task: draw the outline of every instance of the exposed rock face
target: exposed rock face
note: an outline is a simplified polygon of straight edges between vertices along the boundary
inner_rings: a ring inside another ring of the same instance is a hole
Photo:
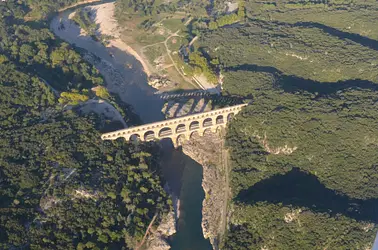
[[[161,224],[160,224],[155,232],[149,237],[147,245],[147,249],[150,250],[169,250],[171,246],[167,243],[166,238],[176,233],[175,217],[174,212],[170,212],[163,220]]]
[[[293,153],[293,152],[297,150],[297,148],[296,146],[292,147],[290,147],[287,145],[286,145],[279,147],[273,148],[269,146],[269,144],[266,133],[265,133],[263,138],[255,133],[254,135],[259,141],[263,146],[265,150],[269,153],[277,155],[280,154],[289,155]]]
[[[174,85],[168,78],[155,75],[151,75],[148,80],[148,84],[154,88],[158,89],[163,88],[169,87]]]
[[[196,135],[189,141],[184,142],[183,147],[182,145],[183,152],[198,162],[203,166],[203,177],[202,186],[205,192],[205,198],[203,202],[202,225],[204,237],[209,239],[214,249],[218,249],[220,238],[224,233],[226,221],[227,203],[229,190],[226,175],[226,169],[224,169],[227,163],[224,162],[225,156],[224,143],[222,137],[216,134],[211,133],[207,133],[202,137]]]

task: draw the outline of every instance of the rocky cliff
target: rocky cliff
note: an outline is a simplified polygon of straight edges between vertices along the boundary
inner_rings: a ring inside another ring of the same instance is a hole
[[[229,191],[226,175],[227,167],[226,156],[226,152],[224,149],[224,142],[222,137],[216,134],[211,133],[207,133],[202,137],[196,135],[189,141],[184,142],[182,146],[183,152],[199,163],[203,166],[203,177],[202,186],[205,192],[205,198],[203,202],[203,213],[202,225],[204,237],[209,239],[214,249],[218,249],[219,242],[226,228],[226,223],[227,203]]]
[[[168,250],[170,249],[170,245],[168,243],[166,239],[170,236],[176,233],[176,225],[175,216],[174,212],[170,212],[162,221],[160,225],[158,227],[149,238],[147,244],[147,249],[150,250]]]

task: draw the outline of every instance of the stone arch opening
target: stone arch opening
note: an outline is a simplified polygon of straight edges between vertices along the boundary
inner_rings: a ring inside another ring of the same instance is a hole
[[[183,135],[179,135],[177,138],[177,142],[176,140],[177,146],[182,146],[182,145],[184,142],[186,138],[185,135],[181,134]]]
[[[206,135],[211,134],[212,130],[211,132],[211,128],[208,128],[203,131],[203,135]]]
[[[176,133],[186,132],[186,128],[185,124],[179,124],[176,128]]]
[[[172,135],[172,129],[168,127],[164,127],[166,128],[162,128],[159,132],[159,137],[166,137]]]
[[[131,141],[140,141],[140,135],[138,134],[132,134],[129,139]]]
[[[190,123],[189,130],[191,131],[199,128],[199,122],[198,121],[194,121]]]
[[[231,121],[229,120],[233,119],[234,115],[233,111],[232,113],[229,113],[227,117],[227,121]]]
[[[203,127],[209,127],[213,125],[213,123],[212,118],[206,118],[203,122]]]
[[[144,140],[147,141],[149,141],[154,140],[155,136],[155,132],[153,131],[149,131],[145,132],[144,136]]]
[[[223,124],[224,123],[224,119],[223,115],[218,115],[216,118],[216,124]]]
[[[198,131],[193,131],[190,135],[190,139],[191,139],[195,136],[197,136],[198,138],[199,134]]]

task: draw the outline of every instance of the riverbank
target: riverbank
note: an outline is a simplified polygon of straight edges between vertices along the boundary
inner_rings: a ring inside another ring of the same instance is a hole
[[[156,95],[156,90],[150,86],[142,64],[126,51],[113,46],[106,47],[100,42],[94,41],[90,36],[83,34],[80,28],[69,18],[75,10],[69,9],[53,19],[50,25],[51,30],[62,39],[71,44],[77,47],[85,50],[84,55],[84,59],[96,67],[104,78],[108,91],[118,95],[123,102],[132,105],[135,113],[139,115],[143,123],[147,123],[157,121],[164,120],[164,116],[161,110],[165,102]],[[187,247],[197,249],[211,249],[210,243],[204,239],[201,225],[202,215],[202,202],[205,196],[201,186],[202,180],[202,167],[196,162],[181,152],[172,148],[171,142],[164,146],[165,140],[161,142],[164,152],[161,162],[162,170],[165,178],[174,192],[176,193],[180,200],[178,232],[170,240],[171,249],[182,249]]]
[[[111,47],[105,47],[102,43],[95,41],[88,35],[83,34],[82,30],[69,18],[73,14],[74,10],[70,9],[52,19],[50,25],[50,29],[58,36],[67,42],[87,51],[84,55],[84,59],[96,67],[103,76],[105,80],[108,91],[119,96],[120,100],[131,105],[136,113],[139,115],[144,122],[152,122],[164,119],[164,117],[161,113],[161,108],[165,102],[154,94],[157,90],[148,85],[148,80],[141,64],[137,59],[125,51],[113,46]],[[130,64],[130,68],[125,66]]]
[[[150,77],[154,72],[153,68],[149,64],[147,59],[142,57],[139,53],[130,46],[124,42],[120,38],[120,29],[117,22],[114,17],[115,6],[114,2],[110,2],[92,6],[87,7],[91,13],[91,17],[93,17],[93,20],[98,26],[97,34],[109,37],[107,44],[108,48],[114,47],[131,55],[135,57],[141,64],[145,73]]]
[[[215,250],[220,249],[227,227],[227,209],[230,191],[228,180],[228,154],[224,147],[224,138],[214,133],[205,133],[203,137],[199,136],[198,134],[194,134],[190,141],[185,141],[182,146],[183,152],[203,166],[203,173],[202,186],[205,192],[205,199],[203,200],[202,219],[202,226],[204,237],[209,239],[212,245]]]

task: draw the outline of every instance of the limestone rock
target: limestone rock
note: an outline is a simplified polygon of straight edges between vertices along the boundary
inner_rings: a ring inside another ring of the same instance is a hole
[[[207,133],[202,137],[196,135],[189,141],[184,142],[183,147],[183,152],[198,162],[203,166],[203,175],[202,186],[205,192],[205,198],[203,202],[202,221],[202,225],[204,237],[209,239],[214,249],[219,249],[218,246],[220,240],[220,236],[222,236],[226,227],[227,200],[229,191],[225,173],[223,158],[225,157],[225,151],[223,147],[223,140],[219,135],[211,133]]]
[[[164,77],[153,75],[151,76],[150,76],[148,80],[148,84],[154,88],[158,89],[168,87],[173,85],[173,83],[168,79]]]
[[[161,223],[158,227],[156,231],[149,237],[147,245],[147,249],[150,250],[169,250],[170,246],[166,240],[167,238],[168,237],[176,233],[176,228],[175,215],[173,211],[172,211],[163,219]]]

